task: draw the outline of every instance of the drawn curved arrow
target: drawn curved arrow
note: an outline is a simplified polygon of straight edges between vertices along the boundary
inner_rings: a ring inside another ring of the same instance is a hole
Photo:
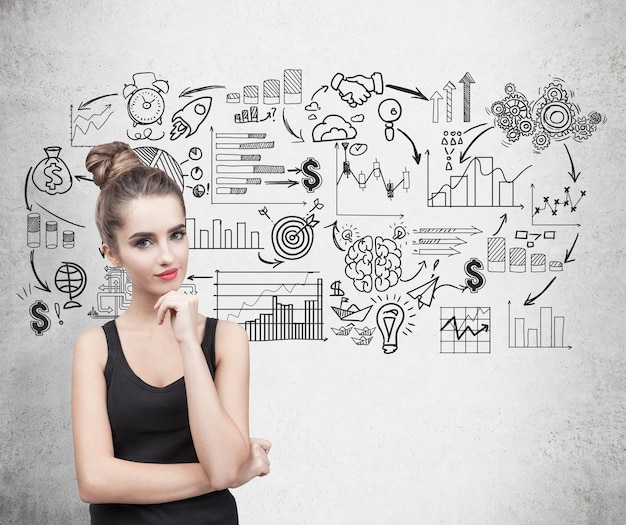
[[[577,233],[573,243],[570,249],[566,249],[566,251],[564,263],[569,263],[574,261],[576,260],[570,258],[579,235],[579,233]]]
[[[468,151],[475,142],[483,135],[492,129],[494,129],[494,125],[482,131],[473,139],[467,147],[460,155],[459,162],[462,163],[469,159],[469,157],[466,158],[467,153]]]
[[[37,289],[50,293],[51,291],[46,281],[45,284],[39,277],[35,268],[34,257],[34,249],[32,249],[30,255],[30,262],[33,273],[38,282],[41,286],[35,286]]]
[[[556,278],[556,276],[555,275],[552,279],[544,289],[538,294],[533,297],[532,298],[530,292],[524,303],[524,306],[527,306],[534,305],[534,301],[536,300],[547,291],[548,288],[552,285]]]
[[[272,266],[275,268],[284,262],[285,261],[279,260],[275,258],[274,261],[268,261],[262,258],[260,252],[258,252],[258,257],[260,261],[266,264],[274,265]]]

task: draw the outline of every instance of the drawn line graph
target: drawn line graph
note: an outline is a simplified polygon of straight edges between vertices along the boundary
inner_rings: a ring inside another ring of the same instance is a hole
[[[216,315],[238,323],[245,328],[251,341],[300,340],[323,340],[323,283],[321,278],[312,276],[318,272],[259,272],[217,271],[215,281]]]
[[[85,137],[92,130],[99,131],[107,122],[113,113],[110,103],[99,113],[94,113],[85,118],[81,113],[74,118],[73,110],[73,106],[70,107],[71,127],[70,142],[72,145],[79,131]]]
[[[490,353],[491,347],[491,318],[490,307],[440,307],[440,353]]]

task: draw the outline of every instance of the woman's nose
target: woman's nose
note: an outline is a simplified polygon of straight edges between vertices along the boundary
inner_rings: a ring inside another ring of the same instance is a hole
[[[173,260],[173,254],[168,244],[169,243],[164,243],[160,245],[159,257],[159,261],[163,264],[168,264],[172,262]]]

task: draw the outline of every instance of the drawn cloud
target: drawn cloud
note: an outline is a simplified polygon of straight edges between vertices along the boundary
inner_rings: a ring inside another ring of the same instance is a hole
[[[312,137],[314,142],[330,141],[352,139],[356,137],[357,133],[356,129],[342,117],[339,115],[328,115],[324,120],[313,128]]]

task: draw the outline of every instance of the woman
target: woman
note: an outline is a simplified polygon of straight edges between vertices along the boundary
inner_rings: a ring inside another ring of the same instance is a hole
[[[114,265],[125,268],[132,281],[132,297],[129,308],[115,320],[87,330],[77,340],[74,357],[72,387],[72,411],[75,461],[80,498],[90,504],[91,524],[143,523],[238,524],[236,503],[228,489],[269,473],[269,441],[248,437],[249,348],[245,331],[236,323],[208,318],[198,314],[196,297],[177,292],[186,274],[189,247],[185,229],[185,206],[180,188],[163,171],[143,165],[127,144],[115,142],[92,148],[85,163],[100,191],[96,207],[96,223],[101,236],[103,252]]]

